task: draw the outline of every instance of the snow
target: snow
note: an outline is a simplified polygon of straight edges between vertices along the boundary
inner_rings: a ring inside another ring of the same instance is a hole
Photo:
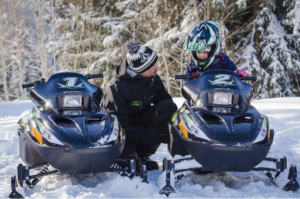
[[[63,176],[55,175],[44,177],[32,190],[27,187],[23,190],[18,186],[17,191],[27,198],[122,198],[168,198],[159,194],[159,178],[162,174],[162,170],[148,171],[148,179],[149,183],[142,183],[140,178],[136,177],[130,180],[115,173],[101,173],[94,175],[90,174],[73,176]],[[235,172],[217,172],[204,175],[195,175],[190,172],[177,183],[175,183],[176,193],[170,194],[169,198],[201,198],[199,197],[211,198],[300,198],[300,191],[294,192],[286,192],[274,186],[266,176],[260,172],[247,172],[243,173]],[[278,98],[258,100],[254,100],[252,105],[256,107],[260,113],[268,117],[271,127],[275,132],[275,137],[274,142],[271,148],[272,151],[282,151],[287,157],[290,163],[297,165],[298,169],[298,183],[300,179],[300,102],[300,98],[292,97],[290,98]],[[28,114],[32,106],[31,101],[19,101],[3,102],[0,103],[0,189],[1,194],[0,198],[7,197],[10,193],[10,176],[16,175],[16,168],[18,164],[22,162],[18,155],[18,139],[16,131],[18,121],[23,115]],[[161,169],[163,158],[171,158],[164,143],[151,158],[158,161]],[[173,98],[179,107],[184,102],[183,98]]]

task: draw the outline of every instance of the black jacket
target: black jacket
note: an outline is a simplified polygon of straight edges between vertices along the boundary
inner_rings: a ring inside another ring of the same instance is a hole
[[[144,78],[139,75],[131,76],[126,70],[127,62],[125,57],[121,63],[114,71],[113,77],[110,81],[105,87],[101,105],[105,108],[111,113],[117,115],[121,125],[126,131],[127,140],[129,141],[146,143],[147,144],[152,144],[143,139],[143,134],[146,133],[145,128],[136,126],[135,125],[142,113],[148,110],[151,106],[151,104],[155,104],[163,100],[167,99],[172,100],[171,96],[167,92],[159,76],[157,75],[154,77]]]

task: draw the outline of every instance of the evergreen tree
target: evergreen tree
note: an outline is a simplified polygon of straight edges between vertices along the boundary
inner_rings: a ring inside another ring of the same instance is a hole
[[[289,44],[286,39],[286,33],[284,28],[279,21],[278,11],[275,12],[276,8],[283,6],[273,0],[268,1],[265,1],[261,10],[251,24],[253,30],[248,37],[250,37],[249,42],[245,49],[242,52],[242,61],[241,68],[246,70],[250,74],[258,76],[258,80],[256,88],[257,98],[281,97],[290,96],[294,96],[290,82],[290,78],[288,74],[290,70],[294,70],[295,65],[292,63],[299,62],[295,56],[295,51]]]

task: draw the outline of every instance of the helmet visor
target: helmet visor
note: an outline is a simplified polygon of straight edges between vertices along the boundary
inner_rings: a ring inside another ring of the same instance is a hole
[[[199,51],[201,52],[210,52],[211,50],[211,46],[207,46],[203,49]]]
[[[217,38],[215,37],[202,37],[196,36],[192,39],[189,38],[191,37],[188,37],[186,42],[185,49],[189,51],[199,51],[203,50],[207,47],[210,46],[215,43]]]

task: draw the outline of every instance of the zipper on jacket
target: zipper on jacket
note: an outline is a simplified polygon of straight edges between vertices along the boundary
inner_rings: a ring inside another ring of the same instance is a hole
[[[142,110],[142,101],[140,101],[140,107]]]
[[[145,94],[145,89],[144,92],[145,106],[147,103],[147,102]]]

